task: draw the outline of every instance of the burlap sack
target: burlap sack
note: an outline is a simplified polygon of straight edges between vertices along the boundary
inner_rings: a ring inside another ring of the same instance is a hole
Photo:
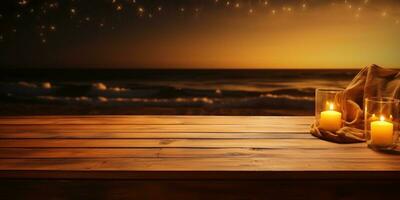
[[[364,128],[364,115],[363,111],[365,98],[380,97],[400,98],[400,74],[399,70],[385,69],[376,65],[372,65],[362,69],[355,77],[343,92],[338,95],[336,99],[342,106],[343,121],[344,127],[336,132],[332,132],[324,130],[318,128],[318,122],[316,121],[311,127],[310,133],[314,136],[324,140],[340,143],[350,143],[363,142],[365,141]]]

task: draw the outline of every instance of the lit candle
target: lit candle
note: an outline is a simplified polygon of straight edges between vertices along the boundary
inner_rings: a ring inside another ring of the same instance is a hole
[[[392,145],[393,139],[393,123],[385,121],[385,117],[381,116],[380,119],[381,120],[371,122],[371,144],[379,146],[388,146]]]
[[[321,112],[320,116],[319,127],[325,130],[334,132],[340,129],[342,125],[341,116],[343,115],[339,112],[334,110],[334,107],[332,103],[330,103],[329,106],[329,110],[328,110]]]

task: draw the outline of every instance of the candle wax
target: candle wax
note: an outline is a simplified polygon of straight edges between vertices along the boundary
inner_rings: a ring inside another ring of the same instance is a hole
[[[319,124],[319,127],[325,130],[334,132],[340,129],[342,125],[341,118],[341,113],[336,111],[330,110],[326,111],[321,112]]]
[[[385,121],[381,120],[382,121],[377,121],[371,122],[371,144],[379,146],[388,146],[392,145],[393,141],[393,124],[390,122]]]

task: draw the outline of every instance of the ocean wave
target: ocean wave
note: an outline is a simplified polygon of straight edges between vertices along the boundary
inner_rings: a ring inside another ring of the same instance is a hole
[[[36,83],[32,82],[20,81],[21,82],[8,83],[4,83],[0,84],[0,94],[12,94],[30,97],[28,96],[46,95],[51,94],[53,86],[50,82],[44,82]]]
[[[249,82],[239,87],[240,83],[231,83],[227,80],[223,80],[223,85],[217,84],[218,81],[213,82],[209,80],[203,87],[200,82],[194,84],[193,81],[174,83],[176,82],[162,82],[147,83],[130,81],[110,82],[105,81],[75,82],[51,82],[47,81],[37,82],[22,81],[10,83],[0,83],[0,98],[8,102],[16,102],[37,103],[49,105],[62,105],[67,104],[79,107],[92,106],[100,107],[105,106],[109,107],[116,106],[149,107],[166,107],[170,108],[179,107],[197,107],[215,109],[244,108],[255,109],[301,109],[312,110],[314,105],[314,95],[315,89],[310,87],[305,87],[307,83],[298,84],[294,81],[280,82],[268,82],[264,83],[259,80]],[[314,80],[315,85],[318,86],[319,82]],[[252,87],[262,89],[252,90]]]
[[[113,84],[104,82],[82,83],[60,83],[54,84],[50,82],[31,82],[22,81],[15,83],[0,83],[0,93],[6,94],[10,93],[16,96],[45,96],[78,97],[82,96],[95,97],[102,96],[108,98],[157,98],[161,99],[166,98],[187,98],[191,97],[224,98],[244,98],[265,96],[274,97],[271,95],[286,95],[287,98],[296,97],[314,97],[314,88],[296,88],[292,87],[270,88],[266,91],[249,91],[245,89],[243,90],[239,88],[234,89],[225,89],[216,84],[212,89],[207,86],[203,88],[195,87],[190,87],[190,85],[186,85],[186,87],[176,87],[168,84],[164,85],[147,85],[124,83]]]
[[[267,98],[282,99],[297,100],[304,101],[302,100],[307,101],[314,101],[314,97],[302,96],[283,95],[268,94],[264,94],[259,97]]]
[[[109,87],[104,83],[98,82],[100,83],[93,83],[92,86],[94,89],[102,91],[119,92],[125,92],[129,90],[129,89],[121,87]]]
[[[221,108],[311,108],[313,105],[313,98],[282,95],[265,94],[258,97],[244,98],[219,98],[197,97],[162,98],[113,98],[100,96],[96,97],[89,97],[85,96],[77,97],[67,97],[45,96],[39,96],[35,99],[47,103],[54,103],[79,104],[83,103],[85,104],[89,103],[94,105],[121,106],[129,106],[136,107],[134,106],[151,107],[180,107],[184,106],[189,107],[198,107]]]
[[[52,88],[52,84],[49,82],[42,82],[38,84],[37,83],[33,83],[24,81],[21,81],[16,84],[16,85],[21,87],[24,88],[35,88],[50,89]]]
[[[273,113],[268,111],[277,110],[282,114],[298,113],[309,114],[314,110],[314,98],[315,88],[332,87],[345,87],[353,76],[353,72],[333,70],[312,71],[306,70],[291,71],[269,70],[249,71],[245,70],[195,71],[136,71],[128,70],[124,71],[80,70],[73,71],[59,70],[48,72],[35,70],[29,71],[24,70],[6,74],[0,74],[3,78],[0,82],[0,102],[9,110],[4,112],[15,113],[14,111],[20,109],[22,114],[31,112],[46,114],[55,111],[59,114],[78,113],[105,113],[121,114],[128,113],[130,107],[136,108],[134,113],[141,114],[141,108],[150,110],[154,114],[160,114],[162,110],[171,110],[175,113],[184,113],[193,114],[194,110],[199,110],[200,114],[228,113],[236,115],[246,113],[247,115]],[[181,110],[189,110],[187,113]]]
[[[97,97],[88,97],[84,96],[80,97],[67,97],[45,96],[39,96],[35,99],[40,100],[47,102],[66,103],[87,103],[107,105],[120,105],[143,106],[160,106],[165,107],[165,106],[169,107],[182,106],[202,106],[208,104],[213,104],[214,102],[213,100],[205,97],[201,98],[187,98],[165,99],[161,99],[151,98],[153,99],[145,98],[109,98],[101,96]]]

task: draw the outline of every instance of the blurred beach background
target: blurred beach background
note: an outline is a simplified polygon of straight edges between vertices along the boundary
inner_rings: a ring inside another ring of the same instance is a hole
[[[73,115],[106,114],[144,114],[155,115],[159,114],[174,115],[313,115],[314,109],[314,92],[315,88],[333,87],[344,88],[351,80],[358,70],[341,69],[329,70],[275,70],[271,69],[255,70],[136,70],[122,69],[118,70],[104,69],[91,69],[85,70],[79,69],[9,69],[1,71],[0,92],[0,115],[38,115],[69,114]]]
[[[400,69],[400,1],[396,0],[199,0],[102,0],[92,1],[70,0],[17,0],[15,1],[0,1],[0,115],[52,115],[59,114],[82,115],[122,114],[153,115],[314,115],[314,88],[344,88],[362,67],[374,64],[388,68]]]

